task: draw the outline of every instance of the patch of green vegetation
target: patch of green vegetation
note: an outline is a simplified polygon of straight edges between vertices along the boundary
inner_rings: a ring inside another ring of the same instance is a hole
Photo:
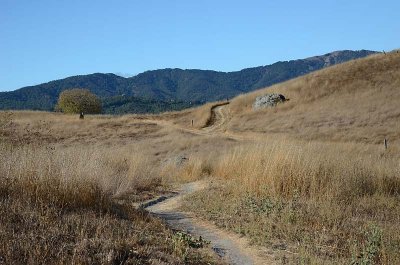
[[[187,108],[193,107],[202,104],[202,102],[177,101],[173,100],[168,101],[156,100],[152,99],[140,98],[132,96],[117,96],[103,99],[103,113],[108,114],[116,114],[139,113],[137,114],[146,113],[159,113],[169,111],[178,111]]]
[[[175,233],[174,238],[173,236],[174,246],[181,246],[182,244],[192,248],[202,248],[210,244],[210,241],[204,240],[201,236],[198,238],[196,238],[187,233],[183,232],[180,231],[180,232]]]
[[[365,232],[365,236],[364,241],[361,245],[357,242],[355,242],[355,249],[353,255],[351,265],[367,265],[380,264],[380,261],[382,249],[382,231],[379,227],[375,226],[370,226]]]

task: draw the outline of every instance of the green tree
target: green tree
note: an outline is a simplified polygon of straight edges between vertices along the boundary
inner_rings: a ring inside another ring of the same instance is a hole
[[[56,111],[61,111],[65,113],[81,113],[81,112],[89,114],[96,114],[101,112],[102,108],[100,99],[97,96],[86,89],[75,88],[75,89],[66,90],[61,93],[59,97],[58,102],[56,106]]]

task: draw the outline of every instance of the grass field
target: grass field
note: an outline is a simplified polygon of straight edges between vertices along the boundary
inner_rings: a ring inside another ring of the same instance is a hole
[[[301,260],[306,264],[348,264],[352,259],[357,264],[397,264],[400,260],[399,250],[400,242],[399,226],[400,218],[400,203],[399,154],[386,154],[380,147],[355,144],[309,143],[284,140],[274,140],[250,145],[238,146],[216,160],[210,172],[217,180],[208,192],[202,192],[186,199],[185,210],[196,211],[199,216],[209,219],[219,226],[252,238],[254,244],[290,251],[286,258],[295,263]],[[377,238],[373,238],[369,233],[375,233]],[[370,248],[374,248],[373,253],[367,253]]]
[[[73,116],[39,112],[26,112],[6,113],[2,112],[1,116],[0,167],[1,176],[0,187],[0,264],[218,264],[222,263],[207,249],[193,248],[188,240],[184,240],[166,227],[163,223],[142,210],[135,210],[134,203],[149,199],[170,189],[172,176],[162,175],[161,166],[153,166],[158,160],[160,165],[164,163],[163,152],[174,154],[174,150],[167,142],[176,135],[149,121],[145,123],[125,116],[115,120],[111,117],[88,117],[83,122]],[[152,146],[164,142],[164,149],[148,146],[149,139],[153,139]]]
[[[109,259],[117,262],[126,259],[135,264],[192,264],[220,262],[206,250],[190,248],[187,242],[180,241],[159,221],[133,208],[132,204],[169,191],[174,185],[207,177],[212,183],[209,189],[186,199],[185,209],[222,227],[250,238],[253,243],[273,250],[282,250],[278,262],[285,264],[400,264],[400,121],[400,54],[394,52],[376,55],[335,66],[255,92],[236,97],[224,109],[226,119],[217,130],[201,130],[210,118],[212,103],[189,110],[158,115],[87,116],[81,121],[77,116],[40,112],[2,112],[0,116],[0,171],[2,175],[0,186],[1,219],[0,256],[8,262],[37,264],[104,263]],[[255,97],[271,91],[281,93],[291,100],[273,108],[254,111],[252,107]],[[382,143],[385,138],[390,142],[386,151]]]

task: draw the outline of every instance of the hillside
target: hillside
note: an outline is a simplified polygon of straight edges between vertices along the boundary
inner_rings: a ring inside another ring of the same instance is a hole
[[[228,98],[297,77],[328,66],[367,56],[376,52],[362,50],[360,51],[339,51],[305,59],[295,60],[275,63],[271,65],[249,68],[234,72],[220,72],[205,70],[164,69],[145,72],[130,78],[125,78],[112,74],[95,73],[95,74],[75,76],[38,85],[25,87],[14,91],[0,93],[0,109],[19,109],[52,110],[57,100],[59,93],[64,90],[77,87],[89,89],[104,100],[110,102],[109,97],[125,97],[119,103],[115,99],[110,100],[116,104],[105,109],[105,113],[112,113],[116,106],[123,109],[123,113],[132,112],[137,113],[137,109],[130,108],[136,102],[145,100],[165,101],[160,104],[166,106],[160,110],[175,110],[177,106],[169,106],[166,102],[173,100],[183,102],[198,102],[213,101]],[[150,112],[157,112],[157,107],[152,106]],[[180,109],[188,106],[182,103]],[[147,112],[141,108],[139,112]],[[157,101],[154,105],[159,105]]]
[[[232,118],[229,124],[229,130],[236,132],[245,132],[269,134],[283,134],[308,140],[351,141],[374,143],[382,143],[384,138],[389,138],[391,142],[400,141],[400,125],[399,121],[400,113],[399,105],[400,99],[400,52],[374,55],[369,57],[329,68],[235,98],[229,107]],[[252,104],[257,96],[273,92],[280,93],[291,100],[274,108],[256,111],[252,111]]]

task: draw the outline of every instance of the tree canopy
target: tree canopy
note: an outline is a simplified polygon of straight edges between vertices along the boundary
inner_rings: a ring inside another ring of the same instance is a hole
[[[65,90],[60,94],[56,108],[56,110],[59,110],[65,113],[80,113],[82,112],[86,114],[95,114],[100,113],[102,109],[102,105],[100,100],[97,96],[86,89],[74,88],[76,89]]]

